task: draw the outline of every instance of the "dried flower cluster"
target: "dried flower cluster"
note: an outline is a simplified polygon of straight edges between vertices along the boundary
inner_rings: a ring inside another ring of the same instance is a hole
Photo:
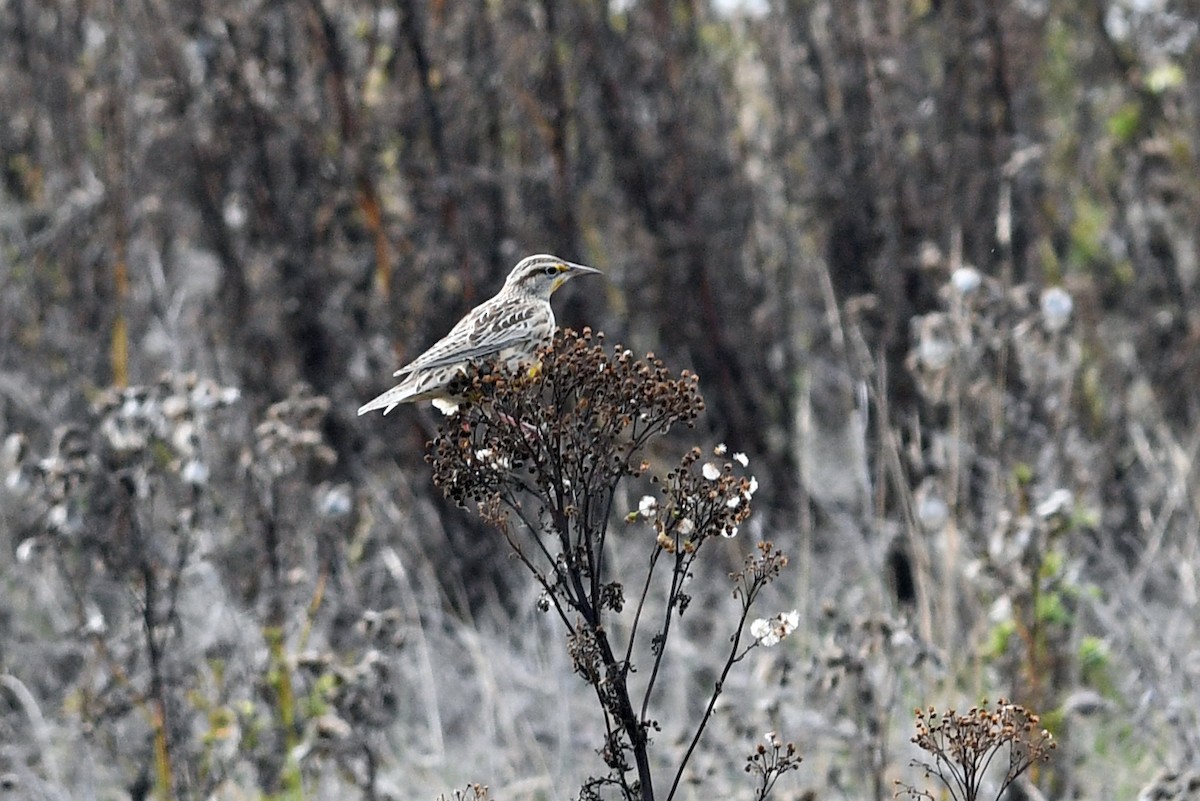
[[[763,647],[773,647],[796,630],[799,624],[799,611],[794,609],[789,612],[780,613],[770,618],[758,618],[750,625],[750,632]]]
[[[769,796],[778,778],[789,771],[799,769],[802,759],[794,743],[780,741],[775,732],[771,731],[765,734],[766,745],[759,744],[746,761],[745,772],[756,776],[758,780],[754,797],[756,801],[761,801]]]
[[[999,799],[1013,782],[1034,764],[1048,761],[1056,745],[1052,735],[1042,727],[1040,717],[1022,706],[1002,698],[990,710],[986,701],[962,714],[952,709],[939,713],[933,708],[915,710],[916,733],[911,741],[934,758],[934,763],[914,762],[915,766],[925,768],[926,778],[936,775],[956,801],[979,801],[988,769],[995,763],[1005,769],[993,798]],[[897,795],[932,798],[932,794],[902,785]]]
[[[680,549],[692,552],[707,538],[715,535],[735,537],[742,523],[749,517],[751,500],[758,486],[756,478],[736,475],[733,461],[719,466],[710,460],[696,470],[702,454],[700,448],[693,448],[681,459],[679,467],[667,473],[661,482],[663,501],[659,502],[652,496],[646,496],[639,505],[639,516],[654,519],[657,544],[670,554]],[[739,453],[738,465],[746,466],[749,460]],[[720,456],[725,452],[722,445],[715,450]],[[657,477],[652,477],[652,483],[660,483]]]
[[[152,385],[105,389],[92,405],[94,417],[88,426],[68,425],[56,429],[49,454],[28,467],[22,464],[7,479],[14,483],[35,479],[36,497],[44,515],[45,533],[68,538],[82,534],[87,516],[100,514],[126,495],[140,498],[148,495],[151,476],[169,476],[181,491],[179,525],[190,526],[194,514],[192,493],[207,483],[210,471],[203,446],[209,412],[229,406],[239,399],[239,391],[190,374],[168,374]],[[36,541],[32,538],[22,543],[18,553],[25,559]],[[119,479],[124,488],[116,493],[113,479]]]
[[[110,388],[100,392],[84,422],[58,427],[45,457],[30,456],[22,440],[9,438],[5,446],[6,488],[23,490],[25,513],[16,556],[57,585],[74,620],[76,637],[64,638],[65,645],[86,654],[96,664],[77,682],[81,719],[90,722],[116,719],[135,708],[148,721],[154,752],[152,767],[156,796],[175,797],[174,747],[186,740],[186,714],[173,692],[191,677],[194,663],[179,644],[202,627],[188,628],[196,618],[210,619],[198,607],[194,591],[212,572],[196,566],[195,554],[209,550],[216,536],[210,478],[214,466],[226,463],[218,412],[239,400],[239,390],[188,374],[167,374],[151,385]]]
[[[945,403],[958,395],[954,383],[985,381],[1010,350],[1016,355],[1022,379],[1032,386],[1048,389],[1063,378],[1063,368],[1079,360],[1078,345],[1060,335],[1071,321],[1074,301],[1062,287],[1049,287],[1036,299],[1027,285],[1007,289],[1002,281],[967,267],[956,270],[939,292],[945,308],[912,318],[911,325],[912,347],[905,362],[925,398],[933,403]],[[1047,403],[1054,393],[1047,390]]]
[[[468,400],[435,438],[430,458],[436,484],[455,502],[480,501],[503,489],[528,489],[571,500],[574,512],[595,515],[609,512],[589,502],[597,490],[626,475],[638,476],[648,467],[632,457],[648,440],[679,424],[691,424],[704,408],[695,377],[685,371],[675,379],[657,358],[634,359],[629,349],[604,347],[603,336],[585,328],[582,333],[562,330],[551,344],[539,351],[535,369],[513,371],[496,364],[473,366],[455,388]],[[586,444],[586,451],[564,460],[561,448]]]
[[[444,795],[439,796],[438,801],[489,801],[490,797],[488,787],[477,783],[466,786],[463,790],[454,790],[452,798]]]
[[[181,456],[191,456],[195,446],[195,419],[207,411],[229,406],[240,398],[240,392],[237,388],[220,386],[208,379],[200,379],[193,373],[164,375],[156,384],[122,388],[112,387],[103,391],[93,405],[105,443],[112,452],[119,454],[140,452],[157,442],[167,444]]]
[[[277,477],[289,473],[310,461],[331,465],[337,459],[336,454],[326,441],[322,429],[331,404],[328,398],[312,394],[311,388],[304,384],[296,384],[291,390],[288,397],[271,405],[266,411],[265,418],[254,430],[255,437],[253,465],[270,476]]]
[[[656,476],[642,454],[648,442],[680,424],[690,426],[704,408],[695,377],[685,372],[676,379],[653,355],[639,360],[623,348],[606,349],[601,335],[584,332],[563,331],[539,353],[534,367],[514,370],[501,365],[472,366],[453,390],[466,400],[439,431],[428,456],[436,483],[456,504],[472,504],[504,533],[515,554],[543,588],[538,607],[555,613],[567,631],[567,646],[576,673],[592,687],[605,718],[604,739],[597,749],[608,770],[583,784],[580,799],[617,797],[649,801],[654,798],[650,735],[660,724],[647,715],[657,690],[673,620],[688,610],[695,561],[705,541],[734,537],[748,517],[758,481],[744,473],[750,459],[719,444],[708,461],[699,447],[687,450],[675,468]],[[769,543],[762,543],[731,578],[741,605],[719,675],[665,797],[674,798],[732,667],[767,638],[768,631],[743,644],[752,603],[788,560]],[[645,576],[614,576],[607,544],[618,486],[626,479],[646,479],[657,492],[643,496],[625,518],[626,524],[642,523],[654,533],[644,541],[649,553]],[[765,751],[752,764],[766,790],[798,760],[793,749]],[[639,588],[629,604],[636,608],[626,626],[609,627],[607,615],[623,610],[628,586]],[[628,681],[638,655],[646,654],[645,679],[635,694]],[[798,626],[798,614],[779,616],[776,641]],[[653,602],[655,585],[665,590],[661,606]]]
[[[748,607],[760,589],[778,577],[789,561],[787,555],[777,549],[770,540],[756,543],[756,552],[745,557],[743,570],[729,575],[735,584],[734,594],[742,600],[744,606]]]

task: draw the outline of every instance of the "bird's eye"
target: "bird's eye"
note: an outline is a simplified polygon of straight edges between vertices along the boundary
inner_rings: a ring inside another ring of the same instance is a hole
[[[557,265],[551,265],[553,266],[546,267],[544,271],[547,276],[555,276],[559,274],[561,268]]]

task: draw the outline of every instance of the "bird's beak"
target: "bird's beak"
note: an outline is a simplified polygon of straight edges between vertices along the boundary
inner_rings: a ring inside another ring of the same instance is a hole
[[[571,275],[603,274],[598,269],[583,265],[569,262],[564,262],[570,269]]]

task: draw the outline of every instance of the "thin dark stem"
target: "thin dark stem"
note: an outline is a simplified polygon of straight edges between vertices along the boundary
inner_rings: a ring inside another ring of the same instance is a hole
[[[615,485],[620,476],[616,476],[612,480],[604,482],[604,486],[595,493],[590,492],[586,493],[587,500],[583,517],[584,525],[592,525],[590,500],[596,495],[604,495],[603,510],[595,524],[595,549],[596,553],[593,580],[593,591],[598,593],[601,587],[604,567],[605,548],[608,530],[608,522],[611,518],[612,511],[615,495]]]
[[[636,610],[630,628],[625,657],[626,664],[632,660],[632,653],[636,639],[641,616],[659,557],[663,551],[656,543],[652,551],[642,589],[639,595]]]
[[[601,607],[601,578],[599,573],[598,554],[599,540],[605,527],[604,521],[597,523],[597,527],[593,528],[588,515],[591,493],[584,493],[583,507],[577,511],[577,526],[579,530],[579,540],[586,567],[590,597],[596,607],[598,615],[602,613]],[[568,519],[564,512],[564,519]]]
[[[998,747],[993,746],[989,748],[983,758],[978,774],[980,778],[986,773],[990,765],[999,751]],[[1009,740],[1010,760],[1010,771],[1011,769],[1011,751],[1014,746],[1014,742]]]
[[[601,654],[602,663],[609,672],[613,683],[612,692],[617,704],[616,714],[629,739],[637,768],[643,801],[653,801],[652,774],[648,757],[646,732],[640,719],[635,715],[627,684],[627,670],[625,666],[618,663],[608,641],[606,632],[601,628],[593,632]]]
[[[566,565],[565,572],[567,581],[568,597],[575,609],[581,614],[588,625],[597,630],[601,627],[601,611],[596,603],[597,599],[588,595],[586,591],[578,562],[570,539],[569,519],[561,508],[551,508],[549,511],[554,525],[558,532]]]
[[[556,566],[556,560],[537,534],[537,529],[526,515],[520,504],[510,495],[504,494],[500,498],[505,505],[517,518],[531,535],[531,537],[552,568]],[[556,568],[556,575],[559,573]]]
[[[939,767],[937,772],[943,783],[950,792],[951,796],[958,801],[970,801],[961,797],[959,791],[965,787],[965,780],[960,774],[955,763],[946,756],[944,750],[940,750],[937,755],[937,759]],[[946,776],[947,772],[953,779],[953,783]]]
[[[163,622],[173,624],[178,621],[178,603],[184,570],[188,559],[190,557],[192,544],[191,527],[186,527],[178,535],[179,542],[178,551],[168,583],[167,592],[167,606]]]
[[[671,801],[674,797],[685,770],[708,724],[727,677],[733,666],[742,660],[749,651],[749,648],[739,654],[738,651],[748,616],[751,596],[743,600],[743,608],[736,631],[731,638],[731,647],[720,676],[715,685],[700,722],[686,751],[677,768],[667,799]]]
[[[1003,797],[1006,789],[1027,769],[1030,763],[1025,761],[1017,754],[1018,744],[1017,739],[1009,740],[1008,746],[1009,750],[1009,763],[1005,777],[996,796],[997,799]]]
[[[681,587],[691,563],[685,556],[682,548],[677,547],[675,555],[676,557],[668,599],[664,611],[662,628],[660,636],[659,646],[654,655],[654,660],[646,688],[643,695],[642,710],[642,717],[646,716],[649,704],[666,651],[665,643],[670,631],[671,622],[677,603]],[[676,541],[678,547],[678,535]]]
[[[512,535],[509,529],[505,526],[504,533],[506,538],[517,557],[533,574],[536,580],[546,593],[567,630],[569,634],[574,635],[575,629],[560,602],[556,594],[543,573],[528,559],[520,545]]]

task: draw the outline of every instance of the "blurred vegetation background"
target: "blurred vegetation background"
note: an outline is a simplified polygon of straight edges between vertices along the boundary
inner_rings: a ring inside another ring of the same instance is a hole
[[[353,411],[472,306],[492,294],[521,255],[546,251],[603,269],[607,279],[568,287],[556,300],[559,319],[697,373],[709,411],[682,443],[744,451],[761,486],[752,523],[730,549],[730,566],[763,537],[792,554],[777,602],[803,612],[801,632],[748,667],[694,776],[694,797],[737,796],[742,754],[769,728],[799,743],[806,762],[780,793],[886,799],[908,768],[911,706],[1005,695],[1044,714],[1063,747],[1036,782],[1051,798],[1130,797],[1157,773],[1200,762],[1200,392],[1200,4],[1193,0],[765,0],[708,4],[700,0],[200,0],[9,0],[0,4],[0,575],[0,772],[8,789],[28,798],[428,797],[479,780],[504,799],[570,796],[594,755],[594,727],[558,639],[533,607],[536,594],[490,530],[443,500],[431,484],[424,449],[440,420],[426,407],[359,419]],[[689,687],[711,682],[703,657],[724,630],[693,620],[666,708],[688,709]],[[722,569],[713,569],[705,608],[716,618],[729,602]]]

